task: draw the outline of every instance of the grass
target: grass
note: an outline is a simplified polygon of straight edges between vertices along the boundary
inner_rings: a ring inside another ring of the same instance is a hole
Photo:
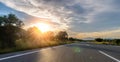
[[[109,45],[111,43],[109,42],[94,42],[92,43],[99,44],[104,44]]]
[[[13,52],[21,51],[34,49],[47,47],[56,46],[60,45],[74,43],[72,42],[67,41],[65,42],[51,41],[46,41],[37,43],[35,42],[31,43],[33,42],[25,42],[22,40],[17,40],[16,43],[17,47],[13,48],[0,49],[0,54],[3,54]]]
[[[5,49],[0,49],[0,54],[2,54],[10,52],[14,52],[16,50],[12,48],[7,48]]]
[[[100,44],[111,45],[115,45],[119,46],[120,44],[120,43],[118,44],[114,41],[101,41],[103,42],[92,41],[92,43],[96,44]]]

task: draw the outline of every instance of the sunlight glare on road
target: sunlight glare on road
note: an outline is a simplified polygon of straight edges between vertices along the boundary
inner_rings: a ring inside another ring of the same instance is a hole
[[[78,47],[73,47],[73,51],[76,53],[80,53],[82,49],[81,49]]]
[[[43,62],[48,62],[49,61],[54,62],[54,61],[56,57],[55,53],[56,55],[57,53],[53,50],[55,49],[49,48],[41,50],[39,54],[41,55],[40,59],[38,59],[38,61]]]

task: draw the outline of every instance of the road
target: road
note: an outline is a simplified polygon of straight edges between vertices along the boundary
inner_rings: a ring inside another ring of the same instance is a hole
[[[13,53],[5,54],[0,55],[0,62],[120,62],[120,46],[104,45],[98,45],[90,43],[82,42],[81,43],[77,43],[64,45],[54,47],[50,47],[41,49],[31,50],[26,51],[18,52]]]

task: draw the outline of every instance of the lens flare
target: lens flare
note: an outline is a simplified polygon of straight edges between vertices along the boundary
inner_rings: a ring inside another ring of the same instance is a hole
[[[38,23],[34,25],[41,31],[44,32],[46,32],[51,30],[51,26],[48,24],[42,23]]]

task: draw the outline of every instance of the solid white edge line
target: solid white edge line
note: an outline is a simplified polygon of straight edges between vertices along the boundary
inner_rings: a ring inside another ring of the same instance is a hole
[[[10,56],[2,58],[0,58],[0,61],[7,59],[18,57],[30,54],[32,54],[40,51],[33,51],[31,52],[24,53],[22,54],[23,53],[16,55]]]
[[[0,61],[13,58],[22,56],[35,53],[40,52],[40,50],[35,51],[29,52],[18,54],[11,56],[0,58]],[[64,45],[59,45],[61,46],[55,46],[55,48],[58,47],[62,47]],[[44,50],[43,48],[42,50]]]
[[[118,62],[120,62],[120,60],[117,59],[109,55],[102,51],[99,51],[100,53],[114,60]]]

